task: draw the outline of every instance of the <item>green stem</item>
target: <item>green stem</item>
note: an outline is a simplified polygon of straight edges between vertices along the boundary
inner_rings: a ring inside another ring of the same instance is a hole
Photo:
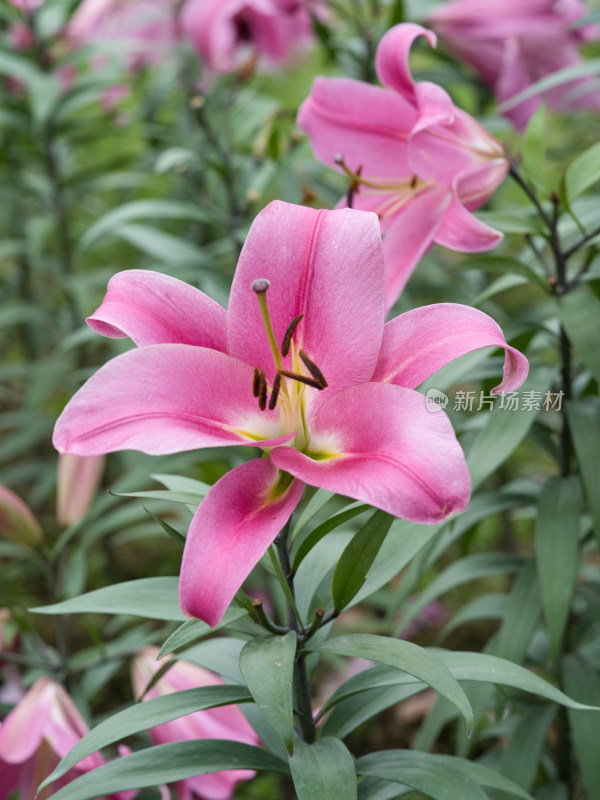
[[[300,655],[301,646],[304,640],[304,624],[299,614],[295,601],[294,580],[291,569],[288,541],[290,532],[291,522],[291,516],[276,539],[275,544],[279,559],[280,568],[286,582],[288,602],[288,620],[289,628],[295,631],[298,637],[298,644],[296,652],[294,670],[294,685],[297,708],[303,740],[310,744],[316,740],[316,730],[313,716],[311,700],[310,685],[305,659]]]

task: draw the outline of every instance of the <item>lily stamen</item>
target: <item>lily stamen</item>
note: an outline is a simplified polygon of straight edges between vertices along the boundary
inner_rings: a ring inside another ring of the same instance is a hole
[[[405,181],[398,183],[387,183],[383,182],[379,183],[361,178],[362,164],[354,173],[347,165],[342,155],[339,155],[334,158],[335,163],[339,165],[352,182],[350,189],[353,194],[358,191],[361,186],[383,191],[410,190],[415,191],[428,184],[415,174]]]
[[[282,357],[286,357],[289,352],[292,338],[297,326],[305,314],[299,314],[292,320],[288,327],[286,331],[280,348]]]
[[[319,384],[318,388],[323,389],[327,387],[327,382],[323,374],[316,364],[310,359],[302,349],[300,349],[298,355],[313,377]]]

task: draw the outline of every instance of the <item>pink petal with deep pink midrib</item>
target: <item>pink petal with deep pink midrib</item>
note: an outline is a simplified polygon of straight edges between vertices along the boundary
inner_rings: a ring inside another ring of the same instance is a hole
[[[226,311],[202,292],[184,282],[163,274],[147,270],[130,270],[115,274],[109,282],[106,295],[100,307],[87,318],[88,325],[97,332],[111,338],[129,337],[139,346],[163,343],[181,343],[200,346],[227,352]]]
[[[256,279],[265,278],[271,282],[266,295],[277,343],[281,342],[290,323],[298,314],[305,314],[294,334],[296,352],[301,348],[320,369],[329,385],[323,396],[334,390],[369,380],[375,365],[383,331],[385,266],[378,220],[374,214],[349,209],[319,210],[274,201],[262,211],[254,221],[241,254],[233,282],[228,310],[229,353],[242,361],[265,370],[268,378],[272,380],[275,370],[256,295],[250,286]],[[291,359],[284,359],[284,367],[292,369]]]
[[[304,485],[295,479],[285,488],[279,471],[270,459],[262,458],[247,462],[230,471],[213,486],[197,510],[190,526],[184,551],[179,585],[181,606],[185,614],[202,619],[212,626],[217,625],[245,579],[284,526],[299,502]]]
[[[470,493],[470,479],[463,454],[448,418],[444,412],[431,413],[426,410],[426,397],[414,391],[390,384],[369,383],[347,389],[334,395],[321,405],[309,424],[311,438],[305,454],[288,447],[278,447],[271,451],[271,460],[282,469],[308,483],[370,504],[396,516],[420,523],[437,523],[466,507]]]
[[[415,39],[421,36],[425,38],[431,47],[436,47],[437,37],[435,33],[417,24],[411,23],[405,23],[393,27],[382,37],[377,50],[375,62],[376,71],[381,83],[399,93],[407,100],[416,106],[415,85],[408,63],[410,50]]]
[[[528,360],[517,350],[506,343],[501,329],[493,319],[481,311],[464,305],[447,303],[421,307],[397,316],[386,324],[379,359],[373,379],[411,388],[415,388],[439,369],[460,356],[484,347],[503,347],[506,352],[503,381],[494,391],[515,391],[524,381],[528,372]]]
[[[182,344],[159,344],[132,350],[111,360],[90,378],[69,402],[56,424],[53,441],[58,451],[84,455],[97,455],[124,449],[132,449],[156,455],[218,445],[282,443],[291,437],[282,433],[277,411],[260,411],[252,392],[253,368],[225,354],[213,350]]]

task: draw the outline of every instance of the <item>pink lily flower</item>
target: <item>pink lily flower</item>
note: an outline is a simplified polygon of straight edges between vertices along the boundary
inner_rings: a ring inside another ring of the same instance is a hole
[[[179,37],[176,22],[176,4],[174,0],[83,0],[77,8],[71,19],[67,32],[69,39],[75,44],[114,45],[118,43],[124,48],[129,69],[137,69],[150,64],[158,64],[166,57]]]
[[[580,0],[456,0],[440,5],[429,18],[429,24],[438,33],[449,50],[474,67],[483,79],[494,91],[498,103],[504,103],[542,78],[558,70],[582,62],[578,49],[579,44],[598,39],[598,26],[589,24],[579,27],[571,27],[573,23],[585,16],[586,8]],[[504,113],[521,131],[544,99],[552,109],[568,111],[585,108],[600,109],[600,93],[594,80],[587,76],[568,82],[508,108]]]
[[[343,169],[352,179],[354,186],[352,207],[376,212],[380,219],[387,265],[386,307],[390,308],[398,297],[416,265],[434,242],[460,252],[480,252],[496,247],[502,235],[478,220],[470,212],[486,202],[507,174],[508,163],[501,145],[472,117],[456,107],[442,88],[430,82],[415,83],[408,67],[409,52],[414,40],[422,35],[432,47],[436,44],[435,34],[419,25],[407,23],[391,28],[380,41],[376,56],[376,70],[385,89],[350,79],[317,78],[298,115],[298,124],[310,137],[316,157],[329,166]]]
[[[0,800],[7,800],[16,791],[20,800],[35,800],[37,788],[73,746],[88,732],[88,728],[68,694],[59,684],[47,677],[42,677],[37,680],[28,692],[9,714],[0,726]],[[83,773],[102,765],[104,759],[96,753],[84,759],[63,777],[37,795],[37,800],[50,797],[55,791]],[[124,792],[109,796],[115,800],[129,800],[138,792]]]
[[[238,706],[223,706],[190,714],[150,729],[148,734],[155,745],[183,741],[209,738],[230,740],[258,746],[259,739]],[[222,679],[210,671],[184,660],[179,660],[144,694],[146,687],[161,665],[157,660],[158,647],[145,647],[132,663],[132,681],[135,697],[145,700],[192,688],[224,684]],[[255,772],[250,770],[229,770],[197,776],[178,782],[173,786],[177,800],[192,800],[196,797],[202,800],[230,800],[238,781],[253,779]]]
[[[222,73],[232,72],[258,56],[264,57],[267,62],[279,64],[286,60],[296,45],[305,43],[311,38],[312,26],[306,0],[186,0],[181,11],[180,23],[184,35],[191,41],[201,58],[212,70]]]
[[[90,378],[68,404],[55,426],[54,443],[59,451],[90,455],[131,448],[152,454],[170,453],[202,447],[242,444],[261,448],[268,457],[248,461],[226,474],[211,489],[193,517],[184,552],[180,582],[181,604],[186,613],[216,625],[240,586],[292,514],[307,483],[369,503],[393,515],[420,522],[436,523],[467,506],[471,485],[464,457],[445,412],[429,414],[424,396],[413,390],[444,364],[473,349],[498,345],[506,350],[504,381],[497,391],[517,388],[527,373],[527,359],[507,344],[499,327],[488,315],[468,307],[446,303],[415,309],[384,324],[385,267],[377,216],[356,210],[319,211],[276,201],[259,213],[247,237],[234,278],[227,312],[198,290],[166,276],[136,269],[112,277],[104,303],[87,321],[97,332],[114,337],[129,336],[139,347],[113,359]]]

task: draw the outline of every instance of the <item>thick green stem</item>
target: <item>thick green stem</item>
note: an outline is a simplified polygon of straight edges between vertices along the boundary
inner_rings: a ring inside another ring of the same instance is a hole
[[[310,744],[316,740],[316,731],[313,716],[310,692],[310,683],[304,658],[300,656],[300,650],[304,637],[302,622],[298,619],[292,605],[288,602],[288,624],[290,629],[295,631],[298,637],[298,646],[295,658],[294,673],[294,685],[297,708],[303,740]],[[290,562],[288,540],[290,531],[291,517],[276,539],[275,543],[281,568],[291,595],[295,599],[294,581]]]

